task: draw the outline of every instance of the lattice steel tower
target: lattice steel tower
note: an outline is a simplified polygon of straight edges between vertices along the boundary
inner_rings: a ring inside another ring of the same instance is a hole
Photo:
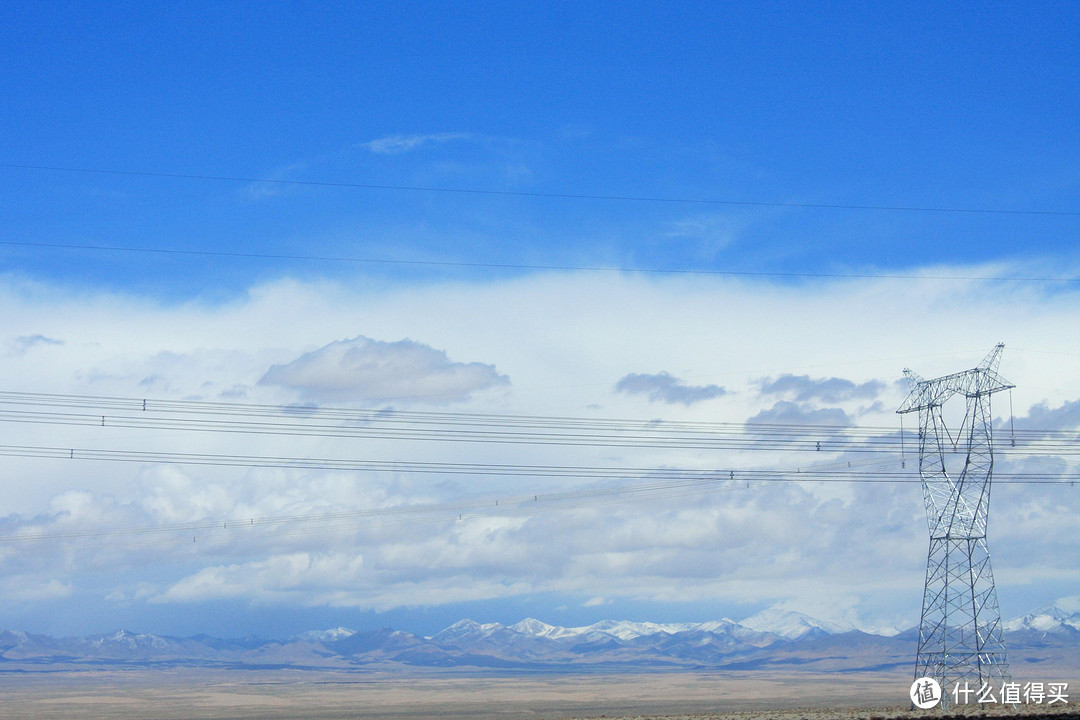
[[[991,394],[1014,387],[997,373],[1004,344],[996,345],[978,367],[926,381],[906,368],[904,372],[911,383],[911,392],[897,413],[919,413],[919,466],[930,537],[915,675],[934,678],[941,684],[945,702],[954,683],[967,681],[975,691],[986,682],[998,686],[1010,678],[986,536],[993,461]],[[954,437],[946,427],[940,408],[956,394],[966,397],[966,415]],[[950,477],[946,465],[946,456],[967,454],[958,478]]]

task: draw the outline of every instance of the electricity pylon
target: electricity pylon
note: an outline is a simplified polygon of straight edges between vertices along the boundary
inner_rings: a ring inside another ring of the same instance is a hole
[[[942,704],[947,704],[950,688],[965,681],[975,692],[985,684],[997,685],[1010,679],[987,541],[987,520],[993,462],[991,394],[1014,387],[997,373],[1004,344],[996,345],[978,367],[927,381],[906,368],[904,372],[911,383],[911,392],[897,413],[919,413],[919,466],[930,536],[915,676],[935,678],[943,690]],[[940,408],[956,394],[966,397],[966,415],[954,437],[946,427]],[[946,455],[967,454],[960,475],[953,479],[946,469]]]

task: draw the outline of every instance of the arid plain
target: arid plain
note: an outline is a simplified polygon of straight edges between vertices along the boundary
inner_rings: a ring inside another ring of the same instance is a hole
[[[218,720],[306,718],[372,720],[411,718],[449,720],[484,718],[504,720],[587,718],[740,718],[744,720],[819,718],[875,719],[939,715],[931,711],[908,713],[906,695],[910,679],[908,672],[829,673],[740,671],[550,675],[497,675],[381,672],[363,673],[323,671],[168,668],[105,670],[55,666],[4,673],[0,678],[0,705],[3,717],[12,719],[65,720],[72,718],[137,718],[149,720],[213,719]],[[1075,714],[1075,700],[1067,704],[991,708],[991,713],[1010,716]]]

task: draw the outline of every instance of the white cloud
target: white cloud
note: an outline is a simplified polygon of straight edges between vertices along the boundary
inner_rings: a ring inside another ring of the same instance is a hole
[[[458,140],[470,139],[474,136],[470,133],[452,132],[417,134],[397,134],[381,137],[362,144],[360,146],[374,153],[383,154],[398,154],[414,150],[428,144],[437,143],[443,143]]]
[[[244,189],[245,196],[253,200],[261,200],[282,195],[291,190],[295,191],[297,185],[290,182],[298,171],[308,170],[309,162],[304,161],[283,165],[264,175],[261,180],[250,183]]]
[[[858,384],[846,379],[835,377],[829,378],[811,379],[809,375],[799,376],[787,374],[774,378],[767,378],[760,381],[760,394],[765,395],[786,395],[799,402],[814,400],[832,403],[855,399],[874,400],[885,388],[885,383],[877,380],[868,381]]]
[[[23,355],[35,347],[63,345],[63,341],[58,339],[52,338],[39,334],[21,336],[16,338],[8,343],[7,355],[12,356],[19,356]]]
[[[1057,430],[1062,429],[1074,429],[1080,426],[1080,400],[1065,402],[1053,409],[1045,402],[1038,403],[1030,408],[1027,417],[1016,418],[1015,423],[1016,427],[1020,429]]]
[[[726,214],[700,214],[678,220],[670,224],[662,234],[666,241],[688,244],[696,248],[696,256],[712,259],[734,242],[750,223],[748,219],[728,213]]]
[[[153,598],[154,602],[187,602],[239,597],[245,597],[258,600],[277,599],[281,596],[300,595],[296,601],[302,604],[310,603],[312,591],[316,596],[328,589],[346,587],[356,584],[363,565],[363,556],[359,554],[295,552],[283,555],[275,555],[263,560],[241,564],[207,567],[179,581],[159,596]]]
[[[619,597],[675,601],[710,598],[732,600],[799,597],[840,589],[857,594],[883,587],[890,590],[905,579],[870,572],[897,559],[893,547],[898,539],[912,550],[907,560],[915,559],[912,577],[919,578],[924,550],[914,512],[905,513],[903,524],[882,516],[878,542],[867,532],[851,534],[835,515],[821,511],[837,501],[820,502],[799,488],[779,488],[697,500],[695,509],[680,508],[674,503],[577,510],[525,518],[492,517],[397,531],[385,537],[362,533],[351,540],[363,557],[338,551],[293,551],[260,560],[204,568],[178,582],[156,598],[155,602],[187,602],[243,597],[261,602],[315,604],[386,609],[397,603],[413,606],[537,593],[565,593],[594,598],[589,607]],[[899,506],[918,511],[917,496]]]
[[[451,361],[445,352],[411,340],[384,342],[359,336],[351,339],[332,342],[317,350],[305,354],[290,363],[271,367],[259,382],[268,385],[279,385],[300,391],[303,399],[322,402],[362,401],[369,403],[400,401],[424,401],[442,403],[466,400],[471,393],[509,383],[509,378],[498,373],[493,365],[476,362],[464,363]]]
[[[1080,595],[1057,598],[1054,604],[1065,612],[1072,613],[1080,612]]]
[[[42,580],[36,577],[12,577],[3,579],[4,596],[8,601],[18,603],[35,603],[59,600],[71,597],[73,590],[71,583],[55,579]]]

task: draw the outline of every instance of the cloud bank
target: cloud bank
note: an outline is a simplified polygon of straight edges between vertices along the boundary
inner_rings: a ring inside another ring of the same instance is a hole
[[[102,423],[56,426],[6,422],[6,445],[448,464],[626,468],[605,478],[460,472],[425,474],[392,469],[342,472],[309,467],[223,467],[183,463],[118,463],[4,456],[8,487],[2,537],[58,536],[46,542],[23,540],[0,543],[0,590],[13,598],[0,624],[54,632],[59,621],[96,627],[102,612],[124,613],[126,625],[175,609],[178,617],[222,617],[242,624],[251,605],[379,612],[483,602],[577,608],[566,622],[599,619],[635,603],[701,607],[702,620],[782,603],[826,618],[887,627],[916,622],[925,565],[925,519],[918,483],[752,485],[738,480],[739,469],[785,470],[866,460],[862,453],[647,447],[626,443],[529,444],[366,437],[296,436],[123,429]],[[893,433],[906,388],[895,382],[908,365],[931,377],[973,366],[999,338],[1007,342],[1001,373],[1015,384],[1016,428],[1075,428],[1080,384],[1080,296],[1075,293],[988,292],[979,284],[861,279],[797,286],[709,279],[682,280],[555,273],[479,283],[415,285],[388,289],[283,280],[255,287],[237,302],[163,305],[106,293],[79,295],[0,280],[0,299],[9,310],[0,346],[27,350],[0,356],[0,369],[26,392],[261,404],[407,403],[419,412],[484,413],[500,431],[521,416],[578,418],[585,427],[656,419],[714,427],[759,422],[874,426]],[[1003,485],[994,489],[993,552],[1004,614],[1014,616],[1055,597],[1074,595],[1078,496],[1060,487]],[[602,490],[648,482],[660,468],[736,471],[734,486],[641,501],[504,511],[494,500]],[[713,385],[693,385],[669,373],[636,373],[640,367],[686,367],[685,376],[718,378]],[[992,338],[966,320],[977,311],[999,319]],[[818,597],[845,598],[838,618],[813,605]],[[1032,459],[1001,457],[994,470],[1032,469]],[[1069,463],[1044,461],[1046,472],[1067,472]],[[838,330],[832,320],[842,309],[851,320]],[[419,507],[443,507],[442,513],[417,514]]]

